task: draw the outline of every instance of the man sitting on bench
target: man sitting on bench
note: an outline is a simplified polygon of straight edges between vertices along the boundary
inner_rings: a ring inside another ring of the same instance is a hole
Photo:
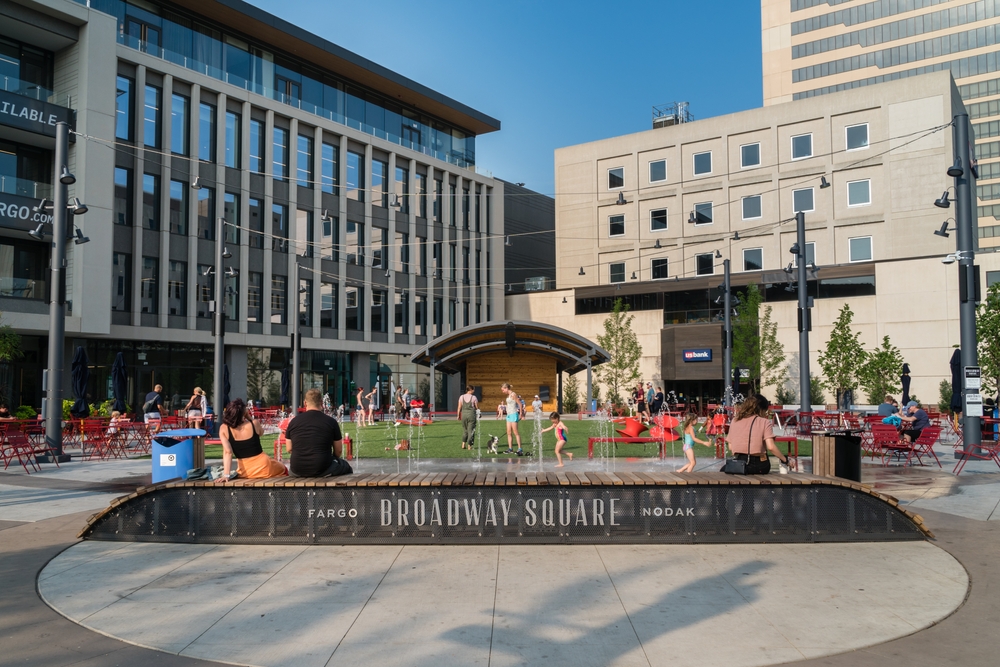
[[[289,474],[294,477],[329,477],[353,473],[349,462],[342,458],[342,435],[338,422],[333,418],[323,413],[321,392],[314,388],[306,392],[303,401],[306,411],[295,416],[288,425],[285,435],[286,451],[291,453]]]

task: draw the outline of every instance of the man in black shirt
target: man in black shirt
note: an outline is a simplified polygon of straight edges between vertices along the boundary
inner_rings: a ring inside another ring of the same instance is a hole
[[[290,475],[300,477],[327,477],[351,474],[353,470],[347,461],[341,458],[342,452],[342,436],[338,421],[322,412],[322,394],[316,389],[310,389],[305,394],[303,402],[306,411],[295,416],[286,428],[286,451],[290,452]]]
[[[158,384],[154,386],[153,391],[148,393],[145,397],[143,406],[144,410],[144,422],[148,423],[150,419],[161,420],[161,412],[163,409],[164,403],[162,395],[162,386]]]

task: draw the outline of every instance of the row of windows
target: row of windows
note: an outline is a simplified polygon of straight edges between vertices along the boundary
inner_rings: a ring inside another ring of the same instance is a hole
[[[966,84],[959,86],[959,93],[963,100],[968,100],[995,95],[1000,95],[1000,79],[995,78],[989,80]]]
[[[992,158],[1000,157],[1000,141],[994,141],[975,145],[975,155],[977,160],[991,159]],[[980,170],[982,170],[984,165],[980,165]]]
[[[851,1],[852,0],[790,0],[791,10],[793,12],[813,7],[821,4],[825,4],[832,6]]]
[[[944,3],[952,0],[876,0],[865,4],[816,16],[806,19],[792,22],[792,36],[838,25],[850,26]],[[829,5],[840,4],[831,1]]]
[[[308,112],[462,167],[475,165],[475,136],[467,132],[314,69],[300,61],[267,51],[205,23],[149,3],[129,3],[122,0],[76,0],[118,18],[118,42],[132,48]]]
[[[866,149],[869,145],[869,128],[867,123],[845,127],[845,140],[848,151]],[[812,132],[791,137],[791,160],[798,160],[814,157]],[[745,169],[761,166],[760,142],[740,145],[740,168]],[[692,165],[694,175],[707,175],[713,172],[713,155],[712,150],[693,154]],[[664,158],[648,162],[649,178],[650,183],[667,181],[667,162]],[[608,190],[625,188],[625,167],[615,167],[608,169]]]
[[[996,13],[995,0],[979,0],[968,4],[876,26],[798,45],[792,46],[792,57],[795,59],[857,45],[866,47],[950,28],[995,17]]]
[[[986,206],[979,206],[977,209],[977,218],[980,219],[990,217],[1000,220],[1000,205],[990,205]]]
[[[847,182],[848,206],[854,207],[871,205],[871,189],[870,178]],[[811,212],[815,210],[814,187],[796,189],[791,191],[793,212]],[[759,220],[762,216],[762,195],[751,195],[741,198],[742,221]],[[690,219],[697,226],[714,223],[714,204],[710,202],[701,202],[694,204],[693,214]],[[649,216],[649,231],[654,232],[668,230],[668,208],[650,209]],[[626,232],[625,215],[615,214],[608,217],[608,229],[609,237],[625,236]]]
[[[987,201],[998,199],[1000,199],[1000,184],[990,184],[988,185],[981,185],[977,186],[977,196],[980,200]]]
[[[822,95],[906,78],[932,72],[943,71],[950,71],[955,79],[963,78],[1000,71],[1000,64],[997,59],[997,51],[974,56],[942,62],[843,83],[814,89],[793,94],[793,100],[805,99]]]
[[[872,261],[872,236],[848,238],[849,263]],[[742,271],[747,272],[764,270],[763,248],[747,248],[742,250]],[[715,275],[716,271],[716,257],[714,252],[695,254],[695,272],[697,276]],[[653,280],[660,280],[670,278],[668,258],[652,258],[650,262],[650,275]],[[626,283],[626,262],[609,262],[609,284]],[[815,253],[815,242],[808,242],[806,255],[807,263],[814,263]],[[631,279],[637,280],[638,276],[633,272]]]
[[[984,102],[969,104],[966,106],[970,119],[975,119],[1000,115],[1000,100],[990,100]]]
[[[977,169],[978,173],[978,180],[988,180],[1000,178],[1000,162],[991,162],[993,163],[979,164]],[[1000,142],[992,142],[995,146],[1000,144]]]
[[[793,70],[793,83],[819,78],[870,67],[886,68],[926,59],[994,45],[997,43],[997,25],[989,25],[971,30],[876,51]]]
[[[1000,237],[1000,225],[991,225],[993,226],[979,227],[978,230],[978,238],[996,238]]]

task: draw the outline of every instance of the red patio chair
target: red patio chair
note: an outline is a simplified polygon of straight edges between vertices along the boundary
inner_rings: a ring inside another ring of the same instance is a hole
[[[957,475],[960,474],[968,460],[972,459],[977,460],[993,460],[1000,468],[1000,440],[994,440],[984,440],[979,447],[980,453],[969,452],[965,452],[965,455],[960,458],[952,472]]]
[[[899,434],[895,427],[889,425],[879,424],[873,424],[871,428],[873,459],[876,452],[883,460],[883,464],[887,465],[888,460],[887,455],[891,456],[893,452],[899,450],[900,441]],[[910,446],[908,443],[903,451],[909,452]]]
[[[910,454],[907,459],[908,465],[911,458],[915,456],[919,464],[923,465],[921,458],[921,454],[932,456],[939,466],[942,467],[939,459],[933,450],[933,446],[937,441],[940,435],[941,428],[936,426],[931,426],[923,429],[920,435],[913,444]]]
[[[20,429],[11,428],[2,433],[2,442],[0,442],[0,456],[3,460],[5,471],[15,458],[23,466],[27,475],[32,472],[28,467],[29,463],[36,472],[41,470],[35,459],[34,448]]]

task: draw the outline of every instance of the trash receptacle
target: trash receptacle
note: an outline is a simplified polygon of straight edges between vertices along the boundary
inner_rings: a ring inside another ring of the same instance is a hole
[[[197,463],[195,454],[196,440],[204,437],[207,433],[201,429],[179,429],[156,433],[152,439],[152,482],[156,483],[173,479],[186,478],[187,471],[195,467]],[[202,460],[199,464],[204,465],[202,448]]]

